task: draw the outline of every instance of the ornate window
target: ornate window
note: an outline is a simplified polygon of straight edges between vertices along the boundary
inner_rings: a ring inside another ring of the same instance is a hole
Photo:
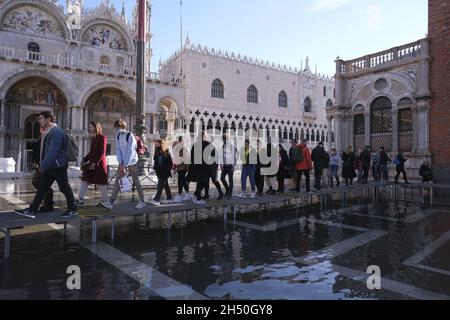
[[[399,130],[398,134],[399,142],[399,150],[402,152],[412,152],[413,134],[413,121],[412,111],[409,107],[405,109],[400,109],[398,113],[398,126]]]
[[[258,93],[257,88],[253,85],[252,85],[248,88],[247,93],[247,102],[252,103],[258,103]]]
[[[287,108],[288,104],[287,97],[287,95],[285,91],[282,91],[279,93],[278,106],[282,108]]]
[[[327,89],[325,85],[323,88],[323,96],[326,97],[327,93]]]
[[[354,149],[356,150],[360,149],[364,149],[365,145],[365,119],[364,114],[356,114],[354,117]]]
[[[312,112],[312,102],[310,98],[308,96],[304,101],[304,112],[308,112],[308,113]]]
[[[217,79],[213,81],[211,89],[211,97],[213,98],[217,98],[224,99],[224,86],[222,81],[218,79]]]
[[[392,103],[390,99],[386,97],[379,97],[372,102],[371,109],[371,147],[373,152],[378,151],[380,147],[384,147],[387,152],[392,151]]]
[[[29,58],[31,60],[39,60],[40,54],[40,48],[38,44],[34,42],[32,42],[28,44]]]
[[[331,99],[328,99],[326,103],[326,107],[329,108],[331,108],[333,105],[333,103]]]

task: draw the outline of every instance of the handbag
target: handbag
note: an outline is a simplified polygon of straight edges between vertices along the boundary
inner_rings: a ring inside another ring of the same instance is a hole
[[[128,192],[132,190],[132,184],[130,180],[126,175],[119,180],[120,191],[123,192]]]

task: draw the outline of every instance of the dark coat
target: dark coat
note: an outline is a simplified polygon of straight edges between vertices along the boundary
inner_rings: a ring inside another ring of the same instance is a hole
[[[290,164],[288,155],[286,151],[284,150],[280,152],[280,154],[279,169],[277,175],[279,178],[284,179],[288,178],[290,175]]]
[[[364,168],[365,167],[370,167],[371,161],[371,154],[368,150],[364,150],[360,155],[360,160]]]
[[[352,179],[356,177],[357,177],[355,170],[355,164],[356,158],[355,153],[351,152],[350,153],[344,152],[342,158],[343,164],[342,175],[344,178],[348,178]]]
[[[211,143],[207,141],[196,141],[191,150],[191,168],[189,174],[188,173],[189,180],[194,182],[208,179],[210,175],[210,169],[203,156],[205,150]],[[195,149],[199,153],[201,148],[202,159],[199,163],[195,163]]]
[[[400,164],[396,165],[396,171],[403,171],[404,169],[404,165],[407,160],[408,159],[405,159],[402,155],[398,155],[400,156],[397,156],[397,158],[400,162]]]
[[[387,165],[391,160],[385,151],[384,151],[380,153],[380,165]]]
[[[324,149],[323,147],[319,146],[318,146],[312,151],[311,155],[311,159],[314,163],[315,170],[316,169],[322,170],[329,167],[330,158],[328,154]]]
[[[171,157],[170,152],[167,151],[166,153],[162,153],[161,163],[157,154],[155,154],[154,159],[154,169],[158,178],[162,180],[171,177],[171,171],[173,167],[173,162]]]
[[[84,170],[83,173],[82,180],[87,182],[90,184],[107,185],[108,181],[107,176],[107,163],[106,156],[107,138],[103,135],[96,135],[91,141],[90,151],[83,159],[83,163],[95,163],[96,166],[94,170]]]

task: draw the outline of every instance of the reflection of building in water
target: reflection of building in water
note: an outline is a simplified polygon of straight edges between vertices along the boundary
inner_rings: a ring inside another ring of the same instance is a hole
[[[17,171],[27,171],[30,167],[30,148],[37,137],[35,133],[36,115],[42,111],[52,111],[56,113],[58,125],[70,131],[78,142],[80,149],[80,158],[87,153],[90,144],[87,130],[90,121],[100,121],[109,140],[108,150],[115,153],[113,124],[115,120],[123,118],[132,130],[135,122],[135,109],[136,25],[135,21],[127,23],[125,19],[124,7],[121,14],[107,1],[92,9],[83,8],[83,0],[66,0],[67,11],[57,5],[57,1],[41,0],[0,0],[0,157],[12,157],[17,162]],[[152,54],[150,26],[151,8],[148,6],[147,55],[147,83],[145,109],[146,125],[149,131],[150,140],[158,138],[161,131],[175,127],[175,122],[181,123],[178,116],[183,114],[183,93],[175,78],[170,82],[165,83],[160,80],[158,74],[150,72],[150,62]],[[160,130],[158,124],[161,113],[165,117],[167,112],[175,113],[177,118],[171,117],[164,129]]]

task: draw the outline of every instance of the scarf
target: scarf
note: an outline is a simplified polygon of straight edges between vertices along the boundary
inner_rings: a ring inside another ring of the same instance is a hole
[[[44,143],[47,136],[53,128],[57,127],[57,124],[50,124],[50,125],[44,132],[41,139],[40,157],[40,163],[42,163],[42,158]]]

